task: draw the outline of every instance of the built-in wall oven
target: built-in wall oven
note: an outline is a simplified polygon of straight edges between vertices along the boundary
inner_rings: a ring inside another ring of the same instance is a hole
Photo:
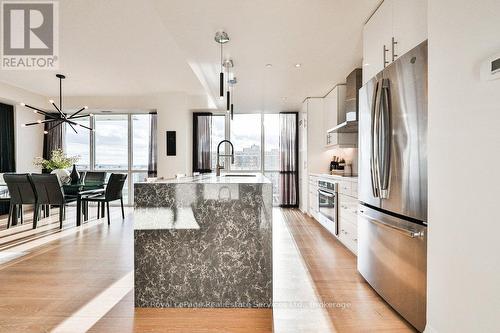
[[[327,224],[327,228],[334,231],[335,235],[338,235],[338,187],[337,183],[333,182],[326,181],[320,180],[318,183],[318,194],[319,210],[320,218],[324,219]]]

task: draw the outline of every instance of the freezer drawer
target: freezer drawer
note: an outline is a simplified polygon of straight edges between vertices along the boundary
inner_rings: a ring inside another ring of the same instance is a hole
[[[398,312],[419,331],[424,331],[426,320],[426,267],[427,227],[400,219],[380,212],[370,208],[360,205],[358,223],[358,270],[369,284]]]

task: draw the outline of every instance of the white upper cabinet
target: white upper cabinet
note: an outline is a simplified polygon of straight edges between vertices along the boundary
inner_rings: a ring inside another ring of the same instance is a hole
[[[329,94],[325,96],[324,101],[324,110],[323,108],[324,116],[324,132],[326,133],[328,129],[335,127],[338,123],[337,121],[339,112],[343,112],[344,105],[345,101],[345,85],[337,85]]]
[[[392,0],[393,4],[393,35],[396,42],[394,49],[396,55],[403,55],[422,42],[427,39],[427,0]]]
[[[338,84],[323,100],[323,122],[324,146],[331,147],[335,146],[340,147],[355,147],[357,142],[357,137],[355,133],[328,133],[329,130],[335,127],[345,120],[346,86],[345,84]]]
[[[427,38],[427,0],[385,0],[365,25],[363,29],[363,85],[399,56],[409,51]]]
[[[391,41],[392,35],[392,0],[385,0],[365,25],[363,29],[363,85],[368,81],[385,67],[384,60],[389,62]]]

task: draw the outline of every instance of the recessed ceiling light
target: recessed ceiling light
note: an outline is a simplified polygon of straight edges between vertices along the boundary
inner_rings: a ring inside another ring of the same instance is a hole
[[[273,65],[269,63],[264,66],[267,68],[271,68]]]
[[[282,97],[282,100],[285,101],[287,100],[287,97]]]
[[[301,67],[301,63],[296,63],[295,66],[296,68],[300,68]]]

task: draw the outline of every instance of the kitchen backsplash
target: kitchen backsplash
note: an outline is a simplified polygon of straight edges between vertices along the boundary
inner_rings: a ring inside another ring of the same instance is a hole
[[[325,156],[325,160],[331,161],[332,157],[335,156],[339,157],[343,159],[348,163],[352,163],[352,172],[353,176],[357,176],[358,172],[358,148],[339,148],[337,149],[329,149],[324,152]],[[324,167],[326,173],[329,169],[329,162]]]

